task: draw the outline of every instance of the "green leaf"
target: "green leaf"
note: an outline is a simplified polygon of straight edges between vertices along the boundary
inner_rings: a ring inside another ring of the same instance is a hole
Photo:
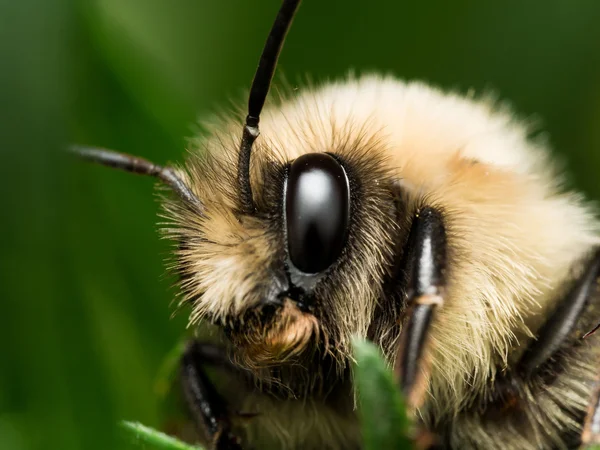
[[[388,369],[377,347],[370,343],[356,338],[353,342],[356,363],[354,371],[355,383],[360,404],[359,415],[361,422],[363,437],[366,450],[393,449],[412,449],[412,444],[408,437],[409,423],[406,413],[406,407],[392,374]]]
[[[132,438],[132,441],[139,445],[143,449],[147,444],[157,449],[166,450],[202,450],[202,447],[193,446],[185,443],[177,439],[167,435],[161,432],[136,422],[122,421],[121,425]]]
[[[179,365],[186,345],[186,339],[181,339],[171,351],[167,354],[159,368],[154,384],[154,391],[161,399],[166,397],[169,392],[174,379],[176,376]]]

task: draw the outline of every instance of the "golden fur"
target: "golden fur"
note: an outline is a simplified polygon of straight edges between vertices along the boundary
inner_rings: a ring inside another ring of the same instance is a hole
[[[544,144],[529,137],[528,126],[489,99],[474,99],[445,93],[418,83],[404,83],[390,77],[366,76],[303,91],[266,108],[261,117],[261,132],[252,155],[252,184],[260,214],[252,217],[238,214],[236,167],[242,119],[239,113],[208,125],[208,135],[196,141],[182,174],[206,208],[202,218],[174,200],[166,201],[167,233],[179,243],[176,265],[182,276],[183,299],[192,303],[191,324],[205,320],[237,327],[233,339],[239,364],[254,371],[258,381],[274,376],[267,370],[321,342],[329,342],[321,351],[333,358],[338,376],[343,377],[351,355],[350,340],[354,334],[378,341],[392,364],[399,329],[373,323],[384,296],[381,280],[390,275],[397,245],[406,237],[412,214],[425,204],[443,210],[449,245],[446,295],[433,329],[432,371],[427,402],[420,414],[429,425],[450,424],[449,440],[458,448],[526,449],[563,447],[557,430],[579,427],[567,411],[583,412],[591,393],[589,383],[598,369],[598,342],[595,336],[570,361],[567,375],[545,392],[527,387],[532,405],[524,422],[486,422],[471,410],[474,403],[493,390],[493,380],[515,362],[593,248],[600,243],[598,222],[579,194],[564,190]],[[317,291],[321,306],[314,319],[291,308],[279,312],[277,328],[253,329],[252,315],[245,316],[267,296],[286,252],[278,216],[281,193],[270,190],[282,180],[284,164],[307,152],[334,152],[347,161],[360,188],[360,198],[355,200],[349,243],[339,261]],[[289,400],[249,400],[273,411],[249,426],[248,439],[271,432],[282,446],[294,449],[295,433],[327,439],[331,448],[347,448],[359,435],[339,430],[356,428],[351,409],[340,415],[323,404],[314,405],[309,388],[301,394],[293,390]],[[273,424],[287,407],[301,412],[305,426],[295,429]],[[394,216],[392,186],[400,186],[405,216]],[[395,323],[401,312],[391,307],[382,313],[388,323]]]

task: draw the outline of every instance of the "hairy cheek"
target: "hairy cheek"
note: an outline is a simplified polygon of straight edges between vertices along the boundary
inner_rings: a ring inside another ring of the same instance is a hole
[[[313,315],[301,311],[290,301],[286,301],[281,311],[274,318],[270,326],[258,333],[254,332],[246,334],[240,338],[240,343],[244,348],[249,364],[257,366],[265,366],[299,355],[318,339],[320,331],[318,320]]]
[[[190,297],[201,295],[202,300],[196,304],[193,314],[194,320],[205,315],[223,320],[228,316],[236,316],[258,304],[266,293],[256,287],[265,284],[269,284],[272,280],[267,268],[271,262],[272,257],[268,250],[264,250],[266,243],[263,237],[246,237],[244,242],[237,238],[232,240],[233,244],[228,244],[228,240],[214,241],[203,241],[191,250],[188,259],[192,261],[189,279],[185,286]]]
[[[270,334],[265,341],[265,346],[272,349],[277,353],[282,354],[299,349],[303,348],[318,329],[315,317],[307,314],[302,314],[302,316],[295,319],[290,323]]]

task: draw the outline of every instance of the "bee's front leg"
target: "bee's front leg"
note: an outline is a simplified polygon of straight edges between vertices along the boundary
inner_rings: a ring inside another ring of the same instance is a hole
[[[440,211],[432,207],[423,207],[414,216],[406,250],[406,270],[408,293],[407,309],[403,322],[396,364],[396,371],[399,377],[400,387],[412,408],[418,408],[423,403],[428,379],[430,341],[429,336],[436,311],[442,306],[444,298],[447,241],[444,220]]]
[[[230,415],[225,399],[218,393],[215,387],[206,374],[204,368],[207,364],[214,365],[231,365],[223,349],[211,344],[201,343],[197,341],[190,341],[185,350],[181,362],[181,379],[186,400],[197,423],[211,443],[214,450],[242,450],[240,438],[233,433]]]

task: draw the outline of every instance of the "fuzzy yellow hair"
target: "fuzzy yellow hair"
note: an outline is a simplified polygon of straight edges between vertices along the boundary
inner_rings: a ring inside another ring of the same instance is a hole
[[[445,422],[453,430],[448,438],[458,448],[534,449],[565,445],[551,429],[578,428],[572,417],[585,409],[598,359],[598,345],[595,339],[574,358],[563,381],[538,398],[542,406],[529,408],[524,423],[504,423],[512,433],[501,433],[491,424],[487,429],[472,407],[480,399],[493,394],[493,381],[516,360],[554,306],[592,247],[600,244],[598,222],[579,194],[565,191],[543,143],[530,139],[527,126],[489,99],[478,100],[441,92],[419,83],[406,84],[390,77],[369,76],[307,89],[265,109],[261,117],[261,135],[253,152],[251,178],[259,214],[252,217],[240,215],[236,176],[241,117],[237,115],[209,126],[209,134],[197,141],[182,174],[206,208],[204,216],[195,215],[174,200],[166,201],[167,233],[178,242],[177,263],[185,299],[192,303],[192,323],[205,319],[234,328],[231,338],[239,363],[263,378],[265,368],[286,364],[290,358],[314,346],[334,357],[337,375],[342,376],[351,356],[350,339],[354,334],[376,340],[392,364],[399,331],[397,324],[401,311],[386,304],[383,280],[390,276],[399,245],[405,240],[413,213],[423,206],[434,206],[443,212],[448,238],[448,265],[444,304],[433,327],[432,368],[428,399],[421,413],[431,426]],[[286,163],[309,152],[333,152],[345,161],[354,179],[353,210],[349,242],[338,262],[316,291],[319,310],[314,316],[286,311],[270,327],[258,329],[246,313],[260,304],[281,274],[285,245],[280,227],[282,189]],[[340,412],[329,406],[307,407],[313,400],[309,388],[300,395],[296,390],[284,408],[304,409],[308,416],[316,411],[328,420],[307,420],[312,425],[297,433],[313,433],[315,442],[329,441],[331,448],[347,448],[349,441],[340,438],[340,427],[353,427],[352,410]],[[265,434],[264,426],[293,448],[290,428],[269,425],[273,417],[254,420],[249,436]],[[527,387],[531,402],[536,403],[534,388]],[[398,216],[394,201],[400,203],[403,214]],[[358,439],[355,433],[346,433],[347,439]],[[395,199],[392,187],[402,194]]]

